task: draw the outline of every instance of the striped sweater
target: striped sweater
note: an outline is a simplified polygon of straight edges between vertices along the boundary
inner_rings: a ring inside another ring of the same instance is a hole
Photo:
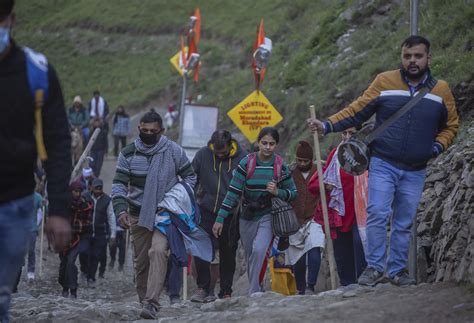
[[[146,179],[152,156],[148,156],[136,150],[134,142],[123,148],[118,158],[115,175],[112,187],[112,198],[114,211],[117,216],[126,211],[133,216],[138,216],[140,213]],[[177,144],[172,142],[170,146],[175,162],[174,170],[176,175],[176,183],[181,179],[192,187],[194,187],[196,180],[196,176],[190,163],[183,149]]]
[[[243,158],[235,170],[226,195],[218,213],[216,222],[223,223],[225,218],[229,216],[237,206],[242,195],[246,201],[261,201],[272,196],[266,189],[267,182],[272,181],[274,174],[273,166],[275,157],[273,156],[272,160],[268,162],[263,162],[259,159],[257,153],[257,158],[256,167],[251,178],[247,179],[247,169],[248,155]],[[295,199],[297,195],[297,191],[290,171],[287,165],[283,163],[281,177],[279,180],[278,198],[289,202]],[[271,203],[269,206],[255,212],[251,220],[259,220],[263,215],[271,213]]]

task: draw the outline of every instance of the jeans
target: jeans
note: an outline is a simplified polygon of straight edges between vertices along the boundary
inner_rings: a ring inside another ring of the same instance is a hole
[[[334,252],[335,262],[336,260],[338,274],[341,286],[345,286],[357,283],[357,280],[367,265],[362,244],[358,230],[357,225],[354,224],[351,231],[347,232],[342,232],[337,229],[337,239],[333,240]]]
[[[402,170],[379,158],[372,157],[370,161],[368,189],[367,250],[366,259],[369,267],[375,269],[380,272],[384,272],[385,266],[388,276],[392,277],[406,269],[410,239],[411,228],[423,190],[426,173],[425,169],[417,171],[408,171]],[[389,256],[386,261],[386,254],[387,226],[390,216],[392,216]]]
[[[82,131],[84,140],[84,148],[85,146],[88,142],[90,133],[90,129],[88,127],[84,127],[83,129],[82,127]]]
[[[319,247],[311,249],[304,255],[298,260],[294,266],[294,272],[296,283],[297,289],[299,292],[304,294],[307,286],[314,290],[314,286],[316,285],[317,279],[319,273],[321,261],[321,252]],[[307,274],[307,280],[306,277],[306,272]]]
[[[12,290],[21,267],[27,250],[28,241],[34,214],[34,209],[33,194],[25,197],[8,202],[0,204],[0,299],[0,322],[4,323],[9,321],[9,309]]]

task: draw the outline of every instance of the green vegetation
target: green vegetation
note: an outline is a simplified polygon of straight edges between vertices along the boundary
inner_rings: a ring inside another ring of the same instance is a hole
[[[120,103],[128,107],[139,107],[166,94],[162,101],[179,101],[181,79],[168,60],[179,50],[179,37],[187,23],[188,16],[195,7],[200,7],[202,16],[202,32],[199,47],[203,60],[200,82],[189,89],[192,96],[203,95],[199,103],[220,106],[222,125],[227,127],[231,125],[225,113],[254,89],[253,75],[250,66],[251,50],[260,17],[264,17],[266,35],[273,39],[274,49],[262,90],[285,118],[280,127],[283,131],[284,141],[292,145],[299,139],[310,138],[305,128],[308,104],[316,104],[318,116],[325,117],[341,108],[361,93],[378,72],[398,67],[399,60],[399,44],[409,33],[409,0],[336,1],[324,0],[239,0],[166,1],[162,0],[78,0],[74,1],[46,0],[31,1],[17,0],[17,24],[14,35],[18,42],[45,53],[58,71],[68,106],[77,93],[89,100],[93,90],[100,89],[113,109]],[[453,88],[458,82],[471,80],[474,69],[472,46],[474,38],[474,0],[432,0],[420,2],[420,33],[429,37],[433,44],[432,70],[437,77],[447,80]],[[324,140],[324,153],[328,146],[339,140],[337,135]]]

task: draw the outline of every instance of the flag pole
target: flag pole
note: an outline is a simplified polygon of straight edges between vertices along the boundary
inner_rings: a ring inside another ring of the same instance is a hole
[[[321,155],[318,134],[316,131],[313,135],[315,149],[317,161],[317,169],[319,182],[321,202],[323,213],[325,234],[326,236],[326,248],[329,265],[331,286],[331,289],[336,289],[336,272],[332,239],[331,238],[330,228],[329,223],[325,189],[323,181],[323,176],[321,160]],[[311,118],[316,119],[315,109],[314,105],[310,105],[310,110]]]

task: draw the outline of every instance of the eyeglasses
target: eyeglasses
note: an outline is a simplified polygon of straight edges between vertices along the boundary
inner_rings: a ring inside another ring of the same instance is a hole
[[[103,187],[101,186],[97,186],[93,188],[95,189],[93,190],[102,191]]]

